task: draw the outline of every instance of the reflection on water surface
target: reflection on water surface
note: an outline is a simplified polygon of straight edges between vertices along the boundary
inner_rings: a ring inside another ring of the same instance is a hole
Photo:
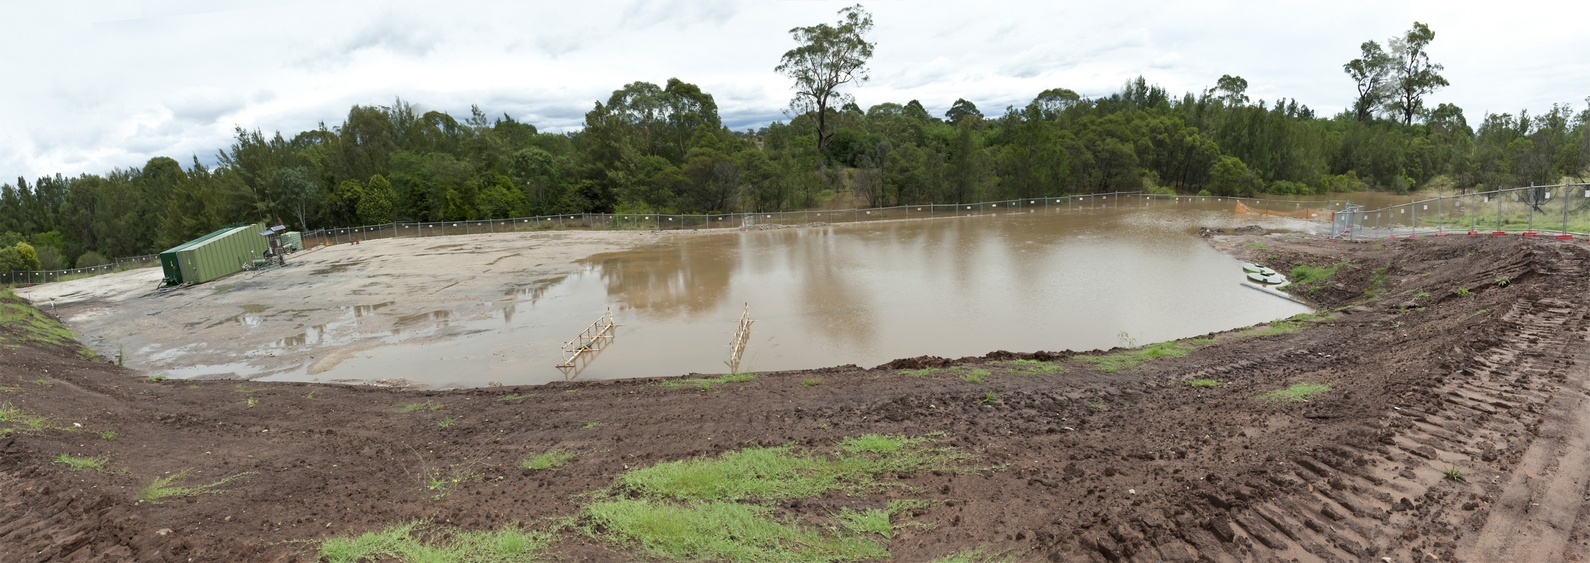
[[[1106,348],[1117,345],[1123,331],[1140,344],[1185,337],[1258,323],[1308,311],[1300,305],[1240,287],[1239,263],[1188,233],[1200,226],[1235,227],[1255,220],[1232,218],[1230,204],[1162,205],[1151,209],[1021,210],[1009,214],[675,237],[653,247],[589,257],[578,274],[503,289],[504,302],[486,312],[464,314],[442,311],[401,319],[389,346],[347,361],[318,378],[406,378],[441,385],[523,384],[563,379],[560,346],[611,306],[620,324],[615,340],[576,377],[593,379],[722,372],[735,322],[747,302],[756,321],[741,368],[750,372],[848,364],[868,366],[915,355],[966,356],[997,350],[1019,351]],[[1305,223],[1270,223],[1270,227],[1311,228]]]

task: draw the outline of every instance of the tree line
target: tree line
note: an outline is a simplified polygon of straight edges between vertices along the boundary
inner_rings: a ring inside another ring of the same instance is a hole
[[[1388,42],[1389,52],[1370,40],[1343,69],[1359,90],[1355,106],[1330,117],[1292,99],[1250,100],[1244,78],[1224,75],[1206,90],[1175,95],[1139,76],[1109,95],[1091,98],[1065,88],[1046,89],[1024,105],[986,116],[973,102],[960,98],[940,117],[916,100],[878,103],[863,110],[842,88],[866,80],[871,16],[858,5],[841,11],[839,22],[791,29],[796,44],[775,69],[795,82],[790,120],[737,132],[723,125],[713,95],[681,79],[625,84],[586,113],[582,130],[550,134],[510,116],[491,117],[475,106],[463,120],[398,99],[389,106],[353,106],[340,123],[288,135],[237,128],[230,146],[220,150],[214,167],[157,156],[140,166],[72,177],[57,174],[0,186],[0,270],[85,267],[112,257],[154,253],[229,224],[266,220],[302,230],[404,221],[468,220],[588,212],[709,213],[806,209],[840,196],[865,206],[983,201],[1134,190],[1225,195],[1306,194],[1362,190],[1477,190],[1581,178],[1590,160],[1590,110],[1559,103],[1542,113],[1486,114],[1476,128],[1450,103],[1428,108],[1424,98],[1447,83],[1426,52],[1435,35],[1422,23]]]

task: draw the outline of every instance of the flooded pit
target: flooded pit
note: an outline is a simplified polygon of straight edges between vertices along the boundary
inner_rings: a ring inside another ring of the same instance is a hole
[[[852,364],[871,366],[901,357],[978,355],[995,350],[1019,351],[1108,348],[1129,341],[1145,344],[1245,326],[1309,311],[1306,307],[1240,286],[1241,264],[1188,233],[1200,226],[1229,227],[1263,221],[1233,217],[1228,204],[1164,205],[1148,209],[1034,210],[969,217],[685,236],[645,248],[590,256],[570,275],[516,282],[476,301],[395,317],[378,336],[361,330],[361,320],[384,315],[378,308],[351,310],[344,319],[272,342],[275,354],[344,347],[305,365],[266,377],[275,380],[406,379],[439,386],[469,386],[724,372],[735,322],[747,303],[755,320],[741,371],[770,371]],[[560,371],[561,346],[611,307],[619,326],[611,344],[577,370]],[[1271,228],[1310,228],[1307,223],[1272,223]]]

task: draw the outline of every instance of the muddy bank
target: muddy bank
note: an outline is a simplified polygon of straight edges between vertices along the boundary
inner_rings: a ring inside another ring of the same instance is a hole
[[[1586,372],[1586,246],[1502,237],[1444,237],[1354,244],[1270,237],[1217,237],[1213,242],[1251,261],[1289,272],[1299,264],[1335,272],[1296,289],[1329,314],[1116,354],[996,353],[977,358],[914,358],[871,369],[852,366],[760,375],[752,381],[662,386],[655,380],[424,392],[345,386],[206,381],[147,381],[107,363],[83,360],[72,344],[17,343],[14,326],[0,328],[11,347],[0,348],[0,401],[48,419],[36,428],[5,421],[0,453],[0,559],[11,561],[314,561],[316,539],[368,531],[419,518],[475,530],[568,517],[548,552],[570,562],[635,560],[639,549],[581,533],[582,507],[627,469],[761,445],[832,446],[844,437],[873,433],[931,436],[974,457],[985,471],[902,473],[900,489],[777,504],[781,515],[822,519],[832,506],[910,498],[927,502],[901,515],[887,545],[893,561],[925,561],[978,546],[1010,551],[1014,560],[1562,561],[1587,556]],[[188,484],[242,475],[209,493],[162,503],[138,502],[136,493],[155,479],[185,471]],[[519,469],[525,455],[553,448],[576,453],[567,465],[553,472]],[[53,461],[61,454],[107,457],[108,472],[76,471]],[[1265,396],[1301,383],[1330,388],[1296,403]],[[435,469],[458,477],[441,495],[424,484]]]

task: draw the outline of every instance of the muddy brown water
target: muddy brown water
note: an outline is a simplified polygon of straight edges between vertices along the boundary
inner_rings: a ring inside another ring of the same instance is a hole
[[[655,247],[590,256],[575,274],[505,288],[508,306],[438,311],[399,319],[383,346],[311,377],[301,371],[274,374],[265,379],[338,381],[402,378],[437,386],[544,383],[549,381],[725,373],[735,324],[747,303],[754,322],[740,371],[770,371],[852,364],[871,366],[901,357],[978,355],[995,350],[1089,350],[1170,340],[1250,325],[1309,311],[1307,307],[1241,286],[1240,264],[1189,233],[1201,226],[1231,227],[1259,222],[1271,228],[1314,229],[1311,223],[1234,217],[1229,202],[1188,203],[1160,202],[1143,206],[1033,209],[980,216],[727,233],[675,239]],[[609,308],[619,324],[609,345],[576,369],[558,369],[564,344]],[[345,322],[320,326],[274,345],[281,348],[333,344],[362,317],[382,311],[349,309]]]

